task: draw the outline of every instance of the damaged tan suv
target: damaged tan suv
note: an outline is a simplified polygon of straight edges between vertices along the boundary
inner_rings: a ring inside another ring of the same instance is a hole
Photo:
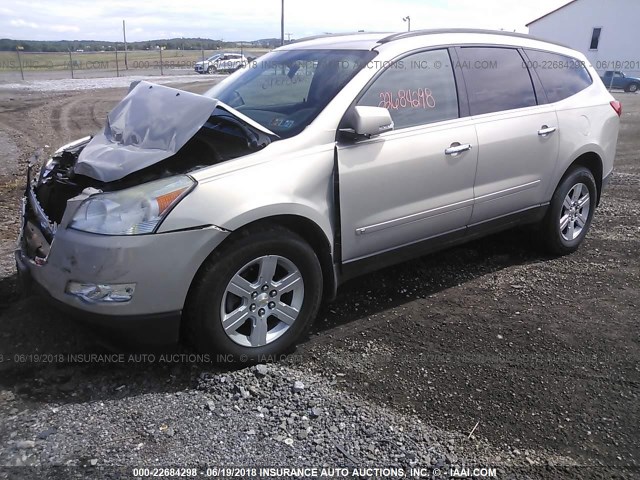
[[[523,35],[467,30],[434,30],[387,35],[375,34],[328,36],[287,45],[259,59],[201,95],[143,82],[137,83],[109,115],[103,131],[60,148],[37,174],[30,166],[24,203],[23,226],[16,257],[20,273],[58,304],[95,323],[121,329],[141,340],[171,342],[187,336],[201,351],[214,351],[252,360],[286,351],[298,342],[314,318],[323,298],[333,298],[340,282],[390,264],[517,225],[536,224],[547,249],[559,255],[575,251],[584,238],[613,167],[621,109],[581,53]]]

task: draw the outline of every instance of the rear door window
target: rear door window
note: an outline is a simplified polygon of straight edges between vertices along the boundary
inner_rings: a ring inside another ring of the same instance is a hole
[[[390,64],[370,86],[358,102],[358,106],[376,106],[388,108],[396,129],[422,125],[457,118],[459,117],[458,99],[452,64],[447,49],[440,49],[410,55]],[[376,62],[371,62],[368,68],[377,68]]]
[[[462,47],[458,49],[459,65],[464,74],[470,106],[470,115],[476,115],[538,105],[531,77],[524,61],[517,49],[511,48],[481,47]]]
[[[548,102],[553,103],[565,99],[583,90],[592,84],[592,80],[583,62],[574,58],[554,53],[535,50],[525,49],[525,52],[529,60],[527,65],[535,70],[542,83],[547,96]]]

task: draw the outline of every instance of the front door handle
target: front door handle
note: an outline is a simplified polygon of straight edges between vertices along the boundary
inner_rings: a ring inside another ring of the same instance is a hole
[[[543,125],[539,131],[538,129],[538,135],[541,136],[546,136],[556,131],[556,127],[548,127],[547,125]]]
[[[454,142],[449,148],[445,149],[445,154],[448,155],[456,155],[460,153],[471,149],[473,147],[469,144],[459,144],[458,142]]]

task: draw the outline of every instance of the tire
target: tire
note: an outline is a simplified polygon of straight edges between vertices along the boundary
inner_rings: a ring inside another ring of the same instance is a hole
[[[633,83],[628,86],[626,90],[628,92],[634,93],[638,91],[639,87],[640,86],[636,83]]]
[[[213,65],[208,67],[207,72],[209,74],[213,74],[217,72],[217,68]]]
[[[586,235],[591,224],[597,201],[597,187],[592,173],[586,167],[576,167],[567,173],[558,186],[553,196],[546,215],[542,222],[540,230],[542,243],[547,251],[556,255],[565,255],[576,251]]]
[[[237,239],[209,257],[201,269],[190,294],[186,308],[187,334],[195,347],[199,352],[223,354],[225,359],[252,363],[269,360],[290,350],[307,331],[316,315],[322,298],[323,277],[320,263],[314,251],[300,236],[280,226],[267,229],[245,231]],[[288,288],[282,284],[293,282]]]

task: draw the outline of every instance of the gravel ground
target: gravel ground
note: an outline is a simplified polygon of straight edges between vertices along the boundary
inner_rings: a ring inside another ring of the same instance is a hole
[[[202,372],[196,377],[197,369],[191,369],[193,388],[161,393],[131,394],[138,391],[139,385],[110,385],[106,392],[94,390],[95,386],[61,383],[61,390],[75,393],[74,403],[49,402],[46,408],[32,412],[8,411],[4,448],[0,455],[0,462],[5,465],[43,465],[87,466],[154,465],[160,460],[162,465],[271,465],[371,467],[444,467],[457,464],[499,465],[503,468],[520,465],[560,466],[575,465],[575,461],[565,457],[550,455],[540,456],[536,451],[495,448],[462,433],[444,432],[426,425],[416,416],[404,416],[354,395],[340,393],[336,386],[341,374],[323,376],[311,373],[308,369],[271,364],[220,373]],[[168,383],[172,382],[177,373],[168,368],[165,373]],[[38,384],[53,380],[44,377]]]
[[[625,107],[614,180],[604,198],[584,246],[575,255],[552,259],[535,253],[528,231],[509,232],[378,272],[346,284],[334,303],[324,306],[308,340],[292,356],[271,365],[241,369],[174,356],[192,354],[183,347],[156,353],[154,363],[139,357],[87,359],[90,354],[109,354],[104,337],[73,323],[35,297],[18,298],[12,254],[17,233],[17,213],[26,160],[37,148],[49,153],[59,145],[100,129],[107,112],[127,90],[104,87],[87,93],[0,89],[0,405],[0,478],[132,477],[131,466],[318,466],[428,468],[469,465],[497,467],[501,478],[638,478],[640,412],[638,408],[640,340],[639,318],[640,174],[637,151],[640,146],[640,95],[618,94]],[[201,93],[210,86],[198,80],[180,87]]]

